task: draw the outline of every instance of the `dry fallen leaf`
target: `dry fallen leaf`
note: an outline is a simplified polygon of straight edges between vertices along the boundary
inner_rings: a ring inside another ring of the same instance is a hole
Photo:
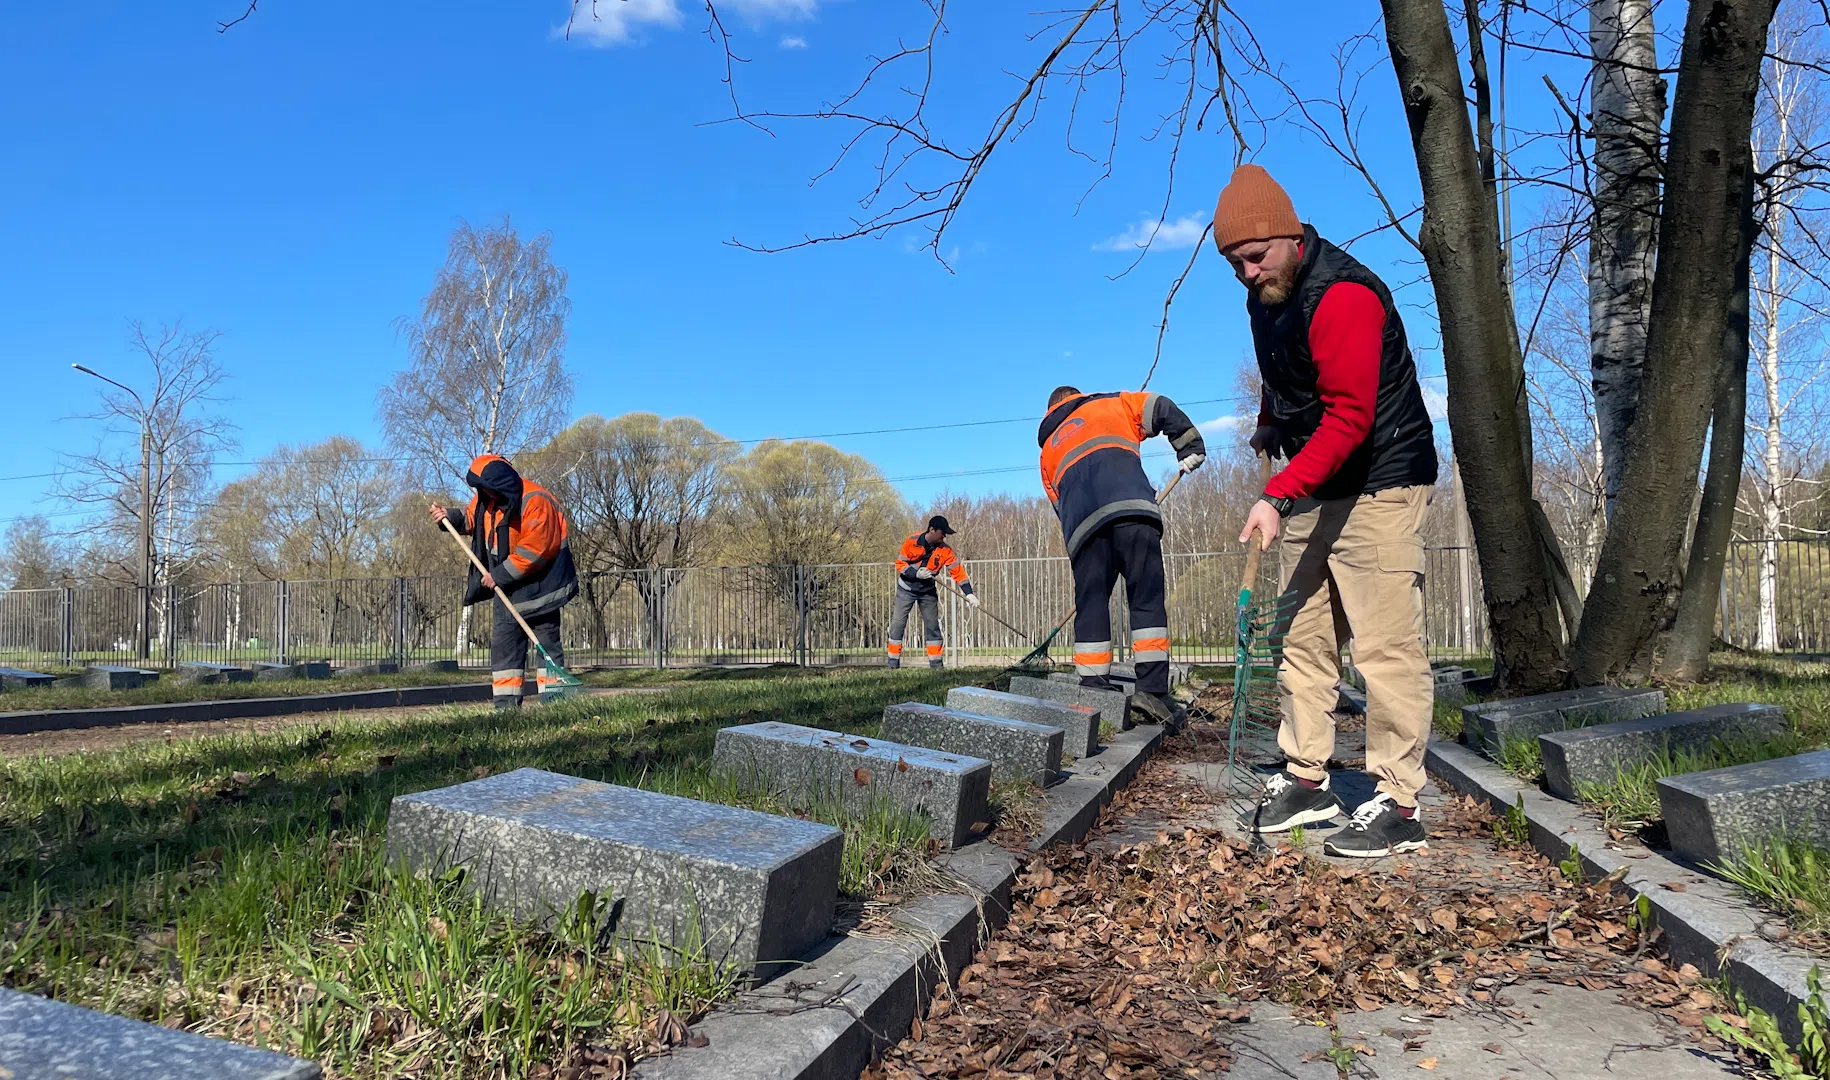
[[[857,785],[861,787],[869,785],[872,779],[872,774],[870,770],[860,767],[854,771],[854,779]]]
[[[1437,1066],[1439,1060],[1435,1057],[1426,1057],[1416,1063],[1417,1068],[1425,1070],[1434,1070]]]
[[[1685,883],[1681,882],[1666,882],[1658,884],[1661,888],[1678,893],[1683,893],[1687,891],[1687,887]]]
[[[1483,1049],[1488,1052],[1497,1055],[1503,1054],[1504,1048],[1501,1044],[1495,1043],[1484,1044]]]

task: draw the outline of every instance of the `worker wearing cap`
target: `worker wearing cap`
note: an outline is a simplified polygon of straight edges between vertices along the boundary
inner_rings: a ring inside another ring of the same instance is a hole
[[[1112,641],[1109,602],[1117,578],[1125,579],[1131,626],[1131,647],[1137,678],[1131,706],[1175,733],[1185,722],[1185,712],[1169,695],[1169,636],[1161,542],[1163,525],[1154,490],[1141,462],[1141,442],[1160,434],[1169,440],[1184,474],[1203,464],[1206,450],[1199,431],[1175,402],[1160,394],[1139,392],[1085,394],[1070,385],[1053,390],[1038,433],[1042,482],[1060,521],[1075,586],[1074,661],[1083,686],[1111,688]]]
[[[895,563],[897,578],[887,643],[888,668],[900,668],[904,634],[911,608],[919,605],[922,614],[927,660],[930,668],[941,668],[944,663],[944,647],[939,618],[937,577],[945,572],[958,585],[968,604],[976,608],[980,603],[965,569],[945,538],[955,533],[944,516],[934,515],[925,530],[912,535],[904,541]]]
[[[1417,808],[1433,706],[1432,680],[1423,641],[1423,528],[1439,470],[1432,429],[1403,325],[1388,288],[1377,275],[1299,220],[1288,194],[1258,165],[1243,165],[1220,195],[1214,221],[1214,240],[1244,286],[1263,393],[1253,448],[1288,459],[1251,510],[1239,539],[1268,545],[1282,531],[1282,606],[1289,606],[1279,673],[1285,770],[1273,776],[1247,823],[1262,833],[1333,820],[1344,808],[1328,787],[1342,646],[1348,639],[1367,689],[1366,768],[1378,790],[1323,847],[1328,854],[1373,858],[1428,846]]]
[[[492,453],[474,458],[465,481],[475,492],[466,509],[447,508],[434,502],[429,509],[434,522],[449,521],[459,534],[471,537],[472,552],[489,571],[482,574],[472,565],[463,602],[466,606],[491,598],[498,586],[532,629],[554,663],[564,665],[560,628],[561,607],[578,593],[577,572],[569,549],[567,521],[555,498],[541,485],[524,479],[507,460]],[[520,707],[529,646],[525,633],[499,597],[495,599],[491,641],[492,697],[498,710]],[[561,689],[540,664],[536,685],[543,698]]]

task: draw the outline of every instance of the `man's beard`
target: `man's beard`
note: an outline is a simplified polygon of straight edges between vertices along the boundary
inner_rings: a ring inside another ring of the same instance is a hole
[[[1275,307],[1287,301],[1293,293],[1299,266],[1293,263],[1274,276],[1269,276],[1253,287],[1253,296],[1264,307]]]

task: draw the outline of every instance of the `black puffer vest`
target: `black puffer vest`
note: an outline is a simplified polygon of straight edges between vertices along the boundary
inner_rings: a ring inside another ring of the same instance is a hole
[[[1348,498],[1396,487],[1435,484],[1439,468],[1431,424],[1401,319],[1386,285],[1360,262],[1304,226],[1302,264],[1291,300],[1269,309],[1252,297],[1247,302],[1266,407],[1279,433],[1280,453],[1290,458],[1300,451],[1319,426],[1325,409],[1317,389],[1318,370],[1310,352],[1309,325],[1328,287],[1339,282],[1352,282],[1372,289],[1385,309],[1380,375],[1372,428],[1366,440],[1313,495],[1321,499]]]

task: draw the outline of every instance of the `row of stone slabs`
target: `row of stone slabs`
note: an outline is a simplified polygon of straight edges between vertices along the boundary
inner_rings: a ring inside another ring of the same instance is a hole
[[[1662,690],[1599,687],[1462,705],[1464,741],[1493,758],[1508,740],[1535,739],[1542,755],[1546,789],[1561,798],[1575,802],[1583,784],[1611,782],[1620,771],[1673,752],[1706,750],[1713,741],[1766,740],[1785,733],[1788,725],[1783,709],[1758,703],[1733,703],[1670,713]],[[1656,783],[1671,849],[1696,865],[1718,864],[1754,843],[1780,834],[1830,848],[1830,750],[1661,778]]]
[[[201,662],[184,662],[177,665],[176,676],[180,682],[203,684],[252,682],[370,676],[397,673],[403,669],[396,662],[380,662],[335,669],[326,661],[304,662],[259,662],[246,666]],[[19,689],[58,686],[69,686],[103,690],[135,689],[159,680],[162,673],[158,670],[109,665],[90,665],[82,674],[62,677],[24,669],[0,668],[0,689]],[[411,663],[406,670],[456,673],[458,665],[454,659]]]
[[[831,932],[844,834],[832,826],[526,768],[393,800],[388,827],[388,857],[437,872],[463,866],[467,885],[515,916],[551,923],[587,894],[611,900],[607,933],[673,960],[698,956],[739,968],[760,981],[787,969]],[[950,847],[976,840],[988,820],[992,780],[1048,784],[1060,775],[1064,760],[1097,753],[1102,719],[1123,719],[1128,694],[1033,679],[1034,695],[961,687],[950,692],[945,708],[911,702],[885,709],[882,739],[869,739],[775,722],[722,729],[717,737],[713,768],[743,783],[763,783],[794,798],[835,798],[853,810],[881,803],[927,814],[933,835]],[[186,1080],[318,1080],[316,1064],[0,989],[0,1076],[182,1077]]]

